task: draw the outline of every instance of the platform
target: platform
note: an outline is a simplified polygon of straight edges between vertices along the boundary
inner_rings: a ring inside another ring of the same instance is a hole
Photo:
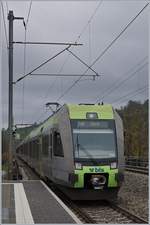
[[[43,181],[37,180],[32,181],[31,179],[26,181],[18,182],[10,182],[2,184],[2,223],[5,224],[13,223],[14,224],[27,224],[42,223],[40,224],[48,223],[52,224],[53,223],[65,223],[63,224],[72,223],[70,224],[78,223],[82,223],[76,216],[55,194],[55,193],[44,184]]]

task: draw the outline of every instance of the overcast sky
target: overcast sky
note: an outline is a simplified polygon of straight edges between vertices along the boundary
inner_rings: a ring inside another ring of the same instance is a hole
[[[130,99],[143,101],[148,98],[148,14],[148,6],[108,50],[92,67],[100,76],[94,82],[91,77],[83,76],[81,80],[68,92],[65,95],[66,90],[80,77],[59,77],[33,76],[28,77],[14,85],[14,123],[31,123],[41,121],[50,115],[50,111],[46,112],[45,103],[59,100],[59,104],[88,102],[93,103],[104,100],[104,103],[109,103],[118,108],[126,104]],[[126,26],[140,11],[148,1],[108,1],[103,1],[33,1],[31,7],[29,19],[27,27],[27,41],[54,42],[73,42],[77,41],[83,44],[83,46],[69,48],[85,62],[89,65],[95,60]],[[35,72],[37,73],[76,74],[83,74],[87,68],[80,62],[66,51]],[[26,45],[26,57],[25,72],[29,72],[41,63],[54,55],[67,46],[41,45]],[[7,52],[4,28],[2,27],[2,35],[3,39],[2,44],[2,98],[3,120],[3,126],[7,128],[8,108],[8,67]],[[3,1],[6,24],[8,29],[7,12],[7,5],[9,10],[13,10],[15,16],[24,17],[26,22],[29,9],[30,1],[8,1],[7,3]],[[14,82],[24,74],[24,45],[14,45]],[[24,41],[25,33],[22,21],[14,20],[14,41]],[[85,74],[92,75],[95,74],[90,70]],[[24,98],[23,95],[23,88],[24,90]]]

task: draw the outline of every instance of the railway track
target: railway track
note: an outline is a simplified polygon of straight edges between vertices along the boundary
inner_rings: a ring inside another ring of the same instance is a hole
[[[73,201],[69,199],[69,198],[50,182],[49,181],[45,182],[48,187],[52,189],[59,198],[73,211],[83,224],[86,223],[90,224],[109,223],[113,223],[124,224],[133,223],[148,224],[148,222],[137,216],[132,214],[128,211],[127,210],[120,207],[116,204],[111,202],[101,201]],[[28,167],[26,163],[19,159],[19,163],[24,170],[29,179],[40,179],[30,167]]]
[[[148,221],[145,220],[131,213],[127,210],[117,205],[117,203],[105,201],[73,201],[71,200],[55,186],[51,185],[51,183],[46,183],[55,193],[77,216],[83,223],[98,224],[102,223],[103,224],[107,223],[126,224],[131,224],[135,223],[140,224],[148,224]]]
[[[40,180],[39,174],[38,176],[33,169],[28,166],[26,162],[21,159],[22,158],[17,157],[17,161],[19,168],[22,173],[24,181],[25,180]]]
[[[103,201],[72,201],[65,196],[60,191],[55,189],[56,190],[53,190],[63,201],[78,217],[83,223],[98,224],[102,223],[103,224],[107,223],[126,224],[131,224],[135,223],[140,224],[148,224],[148,221],[145,220],[131,213],[125,209],[120,207],[116,204],[111,202]]]
[[[136,166],[126,165],[125,170],[126,168],[126,171],[137,173],[144,174],[148,175],[149,173],[149,169],[146,167],[142,167]]]

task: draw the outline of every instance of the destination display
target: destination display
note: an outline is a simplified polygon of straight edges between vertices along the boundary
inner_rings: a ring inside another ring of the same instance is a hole
[[[92,120],[72,120],[72,124],[73,128],[78,129],[108,129],[113,128],[114,123],[112,123],[114,122],[109,120],[105,121],[101,121],[103,120],[99,121],[95,120],[96,121]]]

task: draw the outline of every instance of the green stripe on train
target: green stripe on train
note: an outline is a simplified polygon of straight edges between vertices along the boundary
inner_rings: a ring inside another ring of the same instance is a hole
[[[111,105],[74,105],[68,104],[69,114],[70,119],[86,119],[86,113],[89,112],[96,112],[98,115],[98,119],[114,119],[113,110]]]
[[[117,182],[115,178],[115,174],[119,173],[118,172],[118,169],[110,169],[110,166],[83,166],[83,169],[79,170],[75,170],[75,174],[78,174],[78,180],[75,184],[74,187],[77,188],[83,188],[84,186],[84,174],[89,173],[95,173],[93,174],[100,173],[107,173],[109,174],[108,187],[117,187]]]

